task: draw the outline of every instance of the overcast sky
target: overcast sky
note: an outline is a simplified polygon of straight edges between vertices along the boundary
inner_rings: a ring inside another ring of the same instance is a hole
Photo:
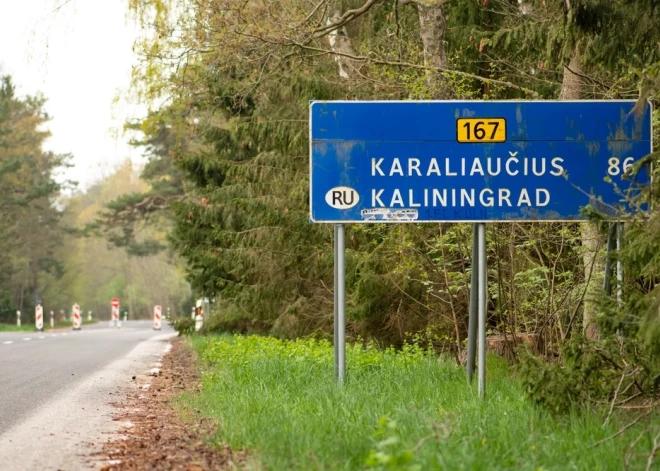
[[[112,102],[129,86],[131,66],[136,60],[131,48],[139,30],[127,16],[126,0],[71,0],[56,12],[55,7],[66,0],[0,0],[0,74],[13,76],[19,95],[43,93],[48,100],[46,109],[52,119],[48,126],[52,135],[45,148],[60,153],[72,153],[75,167],[67,172],[68,177],[78,181],[83,188],[107,174],[128,158],[138,160],[139,152],[127,146],[128,136],[121,136],[121,126],[127,118],[138,117],[144,114],[142,107],[130,106],[123,98],[117,103]]]

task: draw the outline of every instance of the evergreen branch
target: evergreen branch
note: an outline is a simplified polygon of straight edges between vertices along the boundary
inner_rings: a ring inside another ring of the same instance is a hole
[[[447,315],[435,310],[424,304],[409,294],[402,288],[393,280],[391,275],[386,276],[390,282],[403,294],[410,299],[424,308],[438,315],[448,321],[453,322],[452,318]]]

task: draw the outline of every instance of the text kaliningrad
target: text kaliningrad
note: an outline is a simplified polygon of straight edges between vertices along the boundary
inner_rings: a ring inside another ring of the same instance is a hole
[[[371,158],[371,177],[447,177],[468,176],[495,177],[501,174],[512,176],[532,176],[541,177],[547,174],[556,177],[564,176],[563,160],[561,157],[547,158],[538,158],[518,157],[517,152],[510,152],[507,158],[494,157],[484,158],[439,159],[433,158],[423,162],[418,158],[399,159]],[[474,207],[477,200],[483,207],[543,207],[550,203],[550,192],[544,188],[535,188],[531,190],[524,188],[512,194],[512,190],[505,188],[490,189],[486,188],[478,190],[474,188],[426,188],[417,190],[409,189],[406,195],[399,190],[372,189],[371,196],[372,207],[403,208],[428,207]]]

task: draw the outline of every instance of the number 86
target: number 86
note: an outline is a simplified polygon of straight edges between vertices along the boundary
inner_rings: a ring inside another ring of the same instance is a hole
[[[614,176],[618,175],[623,172],[624,174],[628,169],[632,165],[634,161],[634,157],[629,157],[623,160],[622,170],[619,166],[621,160],[617,157],[611,157],[608,161],[608,174]]]

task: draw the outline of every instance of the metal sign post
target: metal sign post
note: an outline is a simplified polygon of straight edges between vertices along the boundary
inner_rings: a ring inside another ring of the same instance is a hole
[[[477,224],[478,232],[478,266],[479,270],[478,279],[479,292],[478,297],[478,328],[479,334],[478,345],[478,388],[479,396],[483,399],[485,395],[486,363],[486,309],[487,287],[486,247],[485,226],[484,222]]]
[[[473,225],[473,232],[472,269],[470,291],[469,320],[468,331],[468,346],[466,370],[468,382],[472,381],[475,364],[475,358],[478,344],[478,392],[482,399],[485,395],[486,361],[486,326],[487,276],[485,223],[478,223]]]
[[[338,225],[333,225],[333,235],[334,275],[333,294],[334,298],[333,313],[333,323],[334,333],[333,337],[334,355],[335,376],[338,381],[339,377],[339,357],[338,350],[339,352],[338,335],[339,328],[338,319],[338,241]]]
[[[623,267],[621,261],[619,257],[622,247],[622,240],[624,224],[621,221],[616,224],[616,239],[617,261],[616,265],[617,283],[617,303],[619,308],[623,307],[622,306],[623,286]]]
[[[336,357],[337,379],[340,384],[344,384],[346,377],[346,371],[345,324],[345,228],[343,224],[336,224],[336,252],[337,256],[336,263],[336,277],[337,283],[335,287],[336,295],[336,310],[337,314],[336,331]]]
[[[636,100],[575,101],[338,101],[310,103],[310,221],[335,224],[335,270],[334,355],[338,382],[345,381],[345,223],[469,222],[475,224],[468,342],[467,377],[472,380],[477,352],[480,397],[485,395],[486,306],[487,284],[485,222],[492,221],[570,221],[587,219],[581,209],[587,205],[612,218],[631,210],[628,200],[620,195],[636,195],[648,181],[648,172],[642,167],[632,179],[626,173],[634,163],[651,152],[651,105],[636,107]],[[621,286],[622,272],[619,268],[617,277]]]
[[[468,344],[466,368],[467,380],[471,383],[475,366],[477,336],[478,316],[479,284],[479,275],[478,224],[473,224],[472,270],[471,274],[469,312],[468,337]]]

